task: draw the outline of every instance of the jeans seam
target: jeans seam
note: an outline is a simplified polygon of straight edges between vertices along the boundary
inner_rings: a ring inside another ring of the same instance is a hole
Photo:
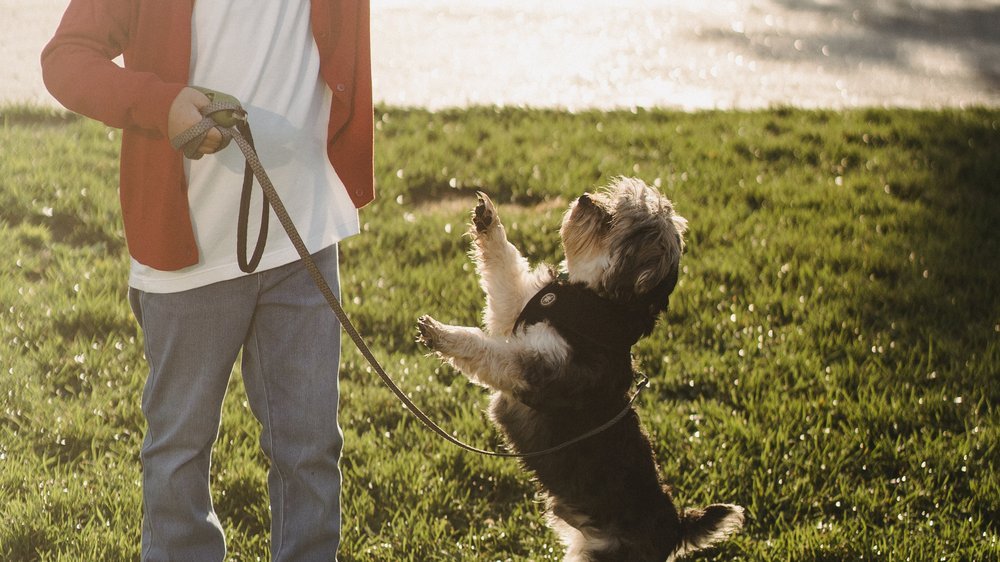
[[[143,350],[146,360],[148,369],[147,378],[147,385],[153,374],[153,364],[149,339],[145,337],[146,331],[145,317],[147,316],[144,310],[145,308],[146,292],[134,288],[137,294],[139,313],[138,323],[143,336]],[[142,489],[143,502],[142,507],[143,521],[142,525],[148,529],[148,535],[149,539],[146,544],[142,545],[141,559],[145,560],[148,559],[152,545],[156,542],[154,539],[154,527],[151,523],[148,511],[148,487],[143,484]],[[148,422],[146,428],[147,435],[144,435],[144,440],[148,438],[153,429]],[[142,399],[144,396],[140,399],[140,409],[142,409]],[[145,474],[145,468],[143,468],[143,474]]]
[[[272,552],[272,559],[279,559],[280,550],[285,547],[285,535],[284,528],[286,523],[285,510],[285,492],[287,483],[285,475],[276,459],[277,458],[274,434],[274,425],[272,415],[271,399],[263,367],[262,352],[263,347],[259,341],[257,328],[252,326],[251,341],[254,347],[254,356],[256,360],[256,371],[259,378],[264,401],[263,407],[267,425],[268,445],[270,452],[271,468],[277,473],[280,484],[281,503],[280,528],[276,529],[280,542],[279,549]],[[256,278],[259,294],[263,287],[262,275],[266,272],[261,272]],[[272,549],[276,537],[272,536]]]

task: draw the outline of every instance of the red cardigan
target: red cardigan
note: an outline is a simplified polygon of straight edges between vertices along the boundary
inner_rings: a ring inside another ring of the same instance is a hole
[[[188,206],[186,182],[181,154],[171,148],[167,135],[167,118],[170,104],[189,79],[193,0],[71,0],[55,35],[42,52],[41,61],[45,86],[66,108],[123,130],[120,173],[120,199],[129,252],[137,261],[160,270],[176,270],[198,263],[198,254]],[[321,57],[321,75],[333,92],[327,143],[328,157],[358,208],[374,199],[373,164],[373,120],[370,43],[370,8],[368,0],[312,0],[311,16],[312,30]],[[124,70],[111,60],[123,53]]]

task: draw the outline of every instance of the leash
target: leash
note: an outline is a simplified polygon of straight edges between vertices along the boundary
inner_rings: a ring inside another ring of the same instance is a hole
[[[188,159],[200,159],[203,155],[196,150],[212,127],[219,130],[223,139],[218,151],[227,147],[233,136],[242,136],[246,141],[259,166],[253,139],[247,118],[247,113],[235,97],[201,87],[193,87],[208,96],[211,104],[199,110],[205,118],[170,141],[175,149],[182,150]],[[257,241],[252,256],[247,259],[247,232],[249,221],[249,211],[255,172],[251,165],[251,159],[247,156],[244,170],[244,179],[242,187],[237,230],[237,258],[240,269],[247,274],[256,270],[265,249],[269,223],[270,198],[265,198],[262,206],[260,224]],[[241,145],[241,150],[247,155],[247,151]]]
[[[210,104],[200,109],[203,120],[170,140],[172,145],[190,158],[201,158],[197,149],[210,129],[215,128],[223,135],[223,149],[231,140],[238,145],[246,160],[243,189],[241,200],[238,252],[241,269],[248,273],[255,269],[262,253],[266,237],[268,205],[272,208],[310,276],[347,333],[362,354],[384,383],[412,414],[431,430],[450,443],[464,450],[487,456],[509,458],[532,458],[554,453],[601,433],[617,423],[628,414],[641,391],[648,385],[648,377],[641,376],[635,391],[624,408],[611,420],[581,435],[547,449],[525,453],[512,453],[484,450],[465,443],[441,428],[416,405],[396,384],[383,368],[346,313],[316,264],[299,234],[261,163],[253,145],[246,112],[235,97],[197,87],[210,98]],[[262,223],[254,256],[245,264],[245,238],[250,188],[256,176],[265,196]],[[254,266],[247,270],[244,266]]]

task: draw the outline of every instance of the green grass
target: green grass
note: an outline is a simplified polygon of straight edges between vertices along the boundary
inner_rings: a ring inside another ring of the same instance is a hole
[[[535,261],[558,261],[557,224],[567,201],[617,175],[634,175],[659,186],[691,224],[683,270],[665,322],[634,351],[652,386],[638,402],[664,474],[684,507],[732,501],[749,509],[745,533],[696,559],[775,561],[910,560],[996,560],[1000,554],[1000,162],[1000,109],[707,112],[566,112],[483,108],[441,112],[380,108],[376,115],[378,200],[361,214],[365,232],[342,245],[345,305],[389,371],[432,416],[467,441],[498,448],[498,438],[482,414],[487,395],[414,344],[416,317],[427,312],[446,322],[476,323],[482,303],[463,236],[479,188],[497,201],[513,242]],[[24,107],[0,110],[0,560],[136,560],[141,504],[138,452],[144,429],[138,402],[144,378],[141,338],[126,304],[127,263],[116,199],[118,132],[92,122]],[[547,527],[532,483],[514,461],[473,456],[439,440],[408,415],[345,341],[341,419],[346,434],[343,561],[560,560],[562,550]],[[234,375],[214,460],[214,493],[233,561],[267,559],[266,461],[256,444],[257,428]]]

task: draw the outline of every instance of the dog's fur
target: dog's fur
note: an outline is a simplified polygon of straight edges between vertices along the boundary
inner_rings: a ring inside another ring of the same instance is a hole
[[[548,266],[533,268],[509,241],[493,203],[482,193],[473,216],[473,257],[486,296],[485,329],[442,324],[427,315],[419,319],[420,340],[470,379],[495,391],[489,412],[515,451],[530,452],[550,448],[602,424],[628,406],[628,391],[635,374],[628,353],[628,346],[580,345],[580,339],[546,321],[515,325],[524,306],[542,289],[554,281],[556,273]],[[702,509],[677,512],[667,486],[661,481],[652,448],[633,409],[621,420],[601,433],[552,454],[524,459],[548,498],[549,522],[567,546],[565,561],[662,562],[722,540],[742,527],[744,510],[736,505],[714,504]],[[633,313],[640,328],[637,337],[648,334],[664,309],[675,280],[687,221],[674,213],[671,202],[640,180],[620,178],[598,193],[583,195],[571,204],[560,229],[565,255],[562,267],[570,283]]]

